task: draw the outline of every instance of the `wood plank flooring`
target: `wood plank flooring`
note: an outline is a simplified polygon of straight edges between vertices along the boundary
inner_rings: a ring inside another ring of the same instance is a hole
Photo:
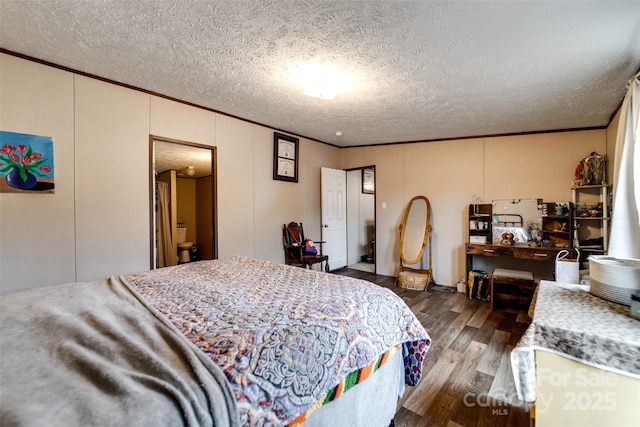
[[[529,427],[529,406],[518,400],[511,371],[509,354],[528,326],[529,319],[524,310],[510,309],[491,310],[489,303],[467,298],[463,293],[446,292],[447,288],[440,286],[431,286],[428,292],[403,289],[395,286],[395,278],[345,268],[333,273],[363,279],[391,289],[403,299],[412,310],[430,335],[432,344],[425,361],[421,382],[416,387],[408,387],[398,405],[394,421],[396,427],[443,426],[453,427],[516,426]]]

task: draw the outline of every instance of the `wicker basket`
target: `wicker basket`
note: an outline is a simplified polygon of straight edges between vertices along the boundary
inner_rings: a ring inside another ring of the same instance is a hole
[[[408,271],[401,271],[398,276],[398,283],[400,287],[413,290],[425,290],[429,279],[429,275],[425,274]]]

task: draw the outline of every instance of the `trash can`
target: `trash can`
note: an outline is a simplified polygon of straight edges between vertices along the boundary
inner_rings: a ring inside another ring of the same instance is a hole
[[[198,261],[199,259],[199,246],[195,244],[191,247],[190,251],[190,255],[191,261]]]

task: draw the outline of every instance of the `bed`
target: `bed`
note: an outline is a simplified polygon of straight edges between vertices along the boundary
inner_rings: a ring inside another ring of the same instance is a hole
[[[389,425],[405,384],[414,385],[419,381],[430,338],[408,306],[390,290],[360,280],[237,256],[221,260],[197,262],[86,283],[74,283],[3,295],[1,302],[0,415],[3,421],[16,425],[301,425]]]
[[[530,241],[530,236],[528,230],[523,227],[523,217],[519,214],[494,214],[492,220],[492,240],[495,244],[501,242],[503,233],[513,233],[515,243],[524,243]]]

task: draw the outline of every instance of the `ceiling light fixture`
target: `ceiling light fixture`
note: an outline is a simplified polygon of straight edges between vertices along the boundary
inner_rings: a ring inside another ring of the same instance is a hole
[[[187,166],[184,171],[185,174],[189,176],[194,176],[195,174],[195,170],[194,166]]]
[[[351,88],[354,84],[354,78],[348,73],[333,67],[310,62],[309,64],[302,64],[292,69],[291,73],[292,77],[304,87],[303,94],[322,99],[331,100],[339,93],[343,92]]]
[[[336,96],[337,90],[331,87],[328,83],[324,82],[316,82],[306,87],[303,93],[305,95],[322,99],[331,100]]]

